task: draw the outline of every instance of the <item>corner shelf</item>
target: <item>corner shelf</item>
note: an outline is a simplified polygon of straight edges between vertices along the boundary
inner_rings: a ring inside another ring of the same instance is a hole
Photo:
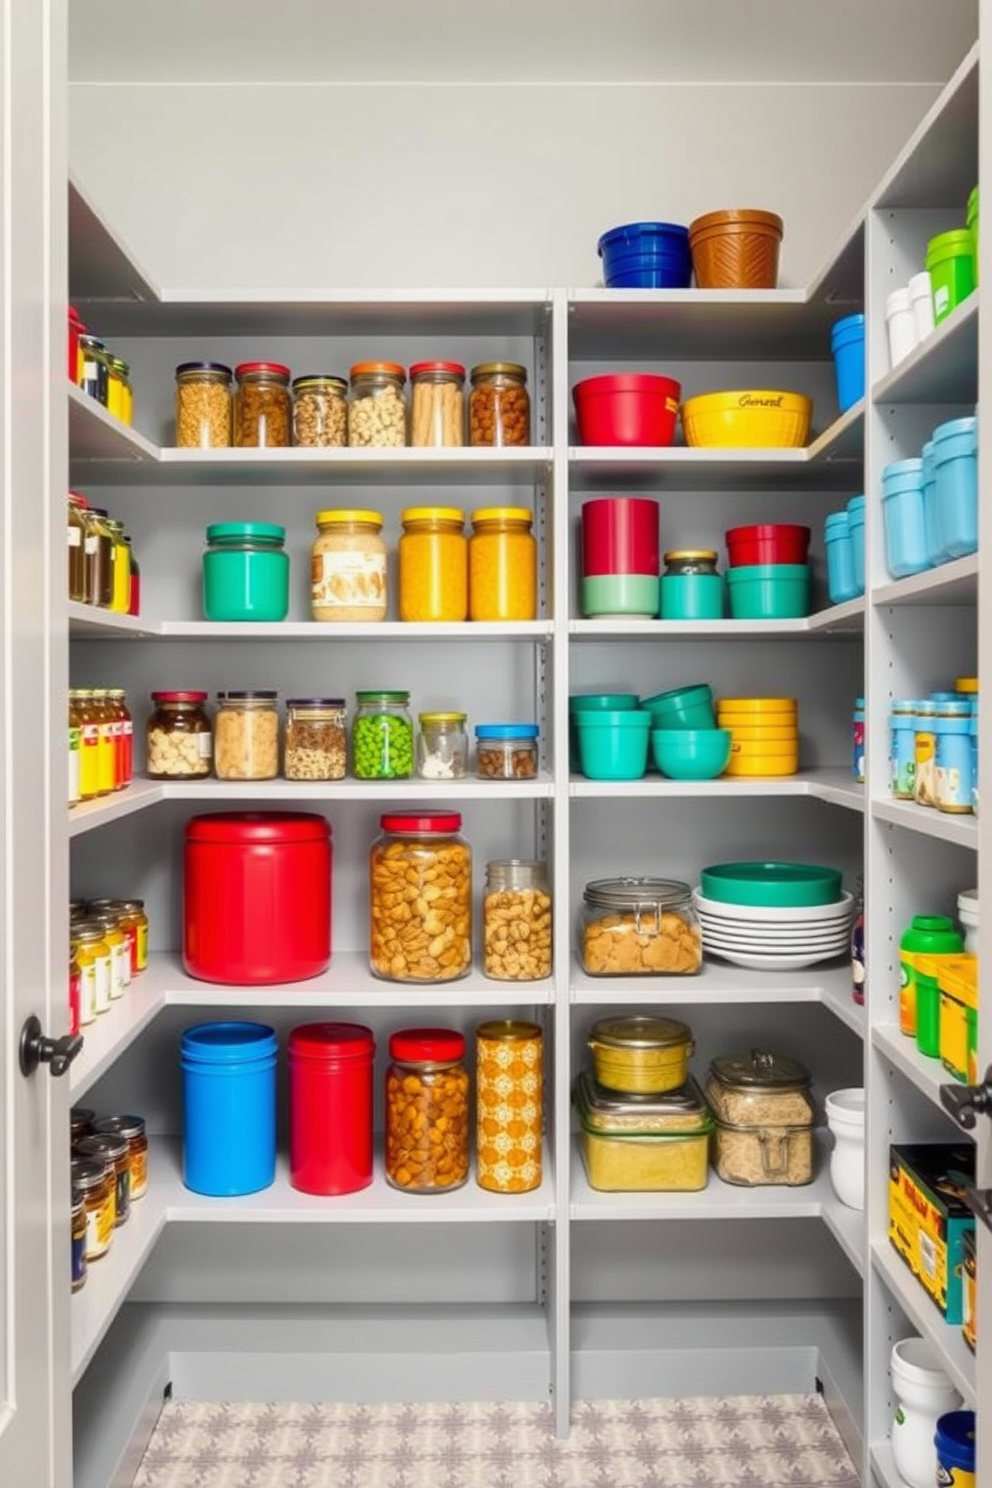
[[[901,1258],[886,1239],[871,1244],[871,1259],[873,1268],[882,1279],[889,1292],[918,1331],[934,1345],[942,1359],[942,1366],[969,1407],[976,1407],[975,1360],[964,1341],[960,1327],[947,1323],[935,1304]]]
[[[911,832],[978,852],[978,822],[974,815],[946,813],[908,801],[886,799],[871,801],[869,810],[872,819]]]

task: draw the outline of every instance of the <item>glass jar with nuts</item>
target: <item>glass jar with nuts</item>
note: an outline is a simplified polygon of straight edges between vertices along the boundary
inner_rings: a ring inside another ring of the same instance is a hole
[[[410,368],[411,394],[411,445],[415,447],[454,447],[463,445],[465,368],[461,364],[445,361],[415,363]]]
[[[204,361],[184,363],[176,367],[176,445],[182,448],[200,448],[229,447],[232,442],[232,419],[231,368],[219,363]]]
[[[469,419],[470,445],[497,447],[527,446],[530,442],[530,401],[526,386],[527,374],[523,365],[510,362],[494,362],[476,365],[471,372],[472,392],[470,396]]]
[[[150,695],[155,708],[148,720],[146,730],[146,774],[153,779],[194,779],[208,777],[211,771],[212,747],[212,733],[210,720],[204,706],[208,695],[205,691],[155,691]]]
[[[580,951],[583,969],[590,976],[687,975],[698,973],[702,966],[702,936],[688,883],[649,877],[624,877],[592,881],[586,884],[580,930]]]
[[[402,365],[390,362],[361,362],[350,368],[351,396],[348,424],[349,446],[354,447],[404,447],[407,441],[407,410],[405,396],[406,372]]]
[[[469,1077],[464,1065],[465,1039],[459,1031],[441,1028],[417,1028],[393,1032],[389,1044],[391,1063],[386,1074],[386,1132],[385,1175],[391,1187],[419,1193],[446,1192],[464,1185],[469,1173]]]
[[[487,863],[486,884],[483,901],[484,973],[486,977],[499,980],[520,981],[539,980],[550,976],[552,967],[552,906],[545,863],[531,860],[504,860]]]
[[[257,361],[239,364],[235,369],[236,389],[234,404],[234,443],[236,447],[287,447],[291,444],[292,404],[290,389],[290,368],[275,362]]]
[[[391,981],[441,983],[464,976],[472,965],[472,873],[471,850],[460,834],[460,813],[394,814],[381,817],[382,831],[370,851],[370,965],[373,975]]]
[[[243,691],[239,690],[218,694],[218,707],[215,723],[215,773],[219,780],[262,780],[275,778],[279,772],[279,722],[276,691]]]
[[[284,748],[284,778],[295,780],[341,780],[346,776],[346,705],[343,699],[323,698],[288,698]]]
[[[347,443],[347,382],[344,378],[320,374],[310,374],[295,378],[292,385],[294,398],[293,411],[293,443],[299,447],[345,447]]]
[[[533,724],[480,724],[475,727],[477,770],[478,778],[494,780],[533,780],[538,774],[538,726]]]

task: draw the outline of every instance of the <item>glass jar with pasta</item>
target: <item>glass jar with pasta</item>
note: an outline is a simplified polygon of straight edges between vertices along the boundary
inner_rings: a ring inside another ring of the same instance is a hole
[[[472,534],[469,544],[469,618],[474,621],[523,621],[535,619],[537,614],[537,544],[532,532],[533,517],[529,509],[514,507],[480,509],[471,514]]]
[[[465,368],[459,363],[447,361],[430,361],[410,365],[411,397],[410,444],[415,447],[456,447],[464,444],[464,393]]]
[[[373,975],[389,981],[438,983],[458,979],[470,970],[472,958],[472,865],[470,848],[460,835],[460,813],[406,814],[392,813],[381,816],[381,834],[372,845],[370,856],[370,965]]]
[[[276,778],[279,772],[279,718],[277,704],[277,692],[265,690],[235,690],[219,695],[214,732],[214,766],[216,777],[223,780],[264,780]]]
[[[383,516],[375,511],[352,509],[318,511],[315,518],[318,534],[311,547],[311,603],[313,619],[324,622],[376,622],[385,619],[388,605],[386,545],[381,536]]]
[[[231,388],[232,371],[228,366],[216,362],[203,361],[183,363],[176,367],[175,423],[176,445],[181,448],[213,448],[228,447],[232,444],[233,422],[233,404]]]

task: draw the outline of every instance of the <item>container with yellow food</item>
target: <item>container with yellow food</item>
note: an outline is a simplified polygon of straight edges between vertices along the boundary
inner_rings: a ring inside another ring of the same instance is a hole
[[[690,1081],[679,1089],[662,1095],[622,1094],[604,1089],[585,1071],[576,1084],[575,1103],[581,1127],[580,1144],[590,1187],[603,1191],[699,1191],[707,1185],[709,1146],[713,1120],[695,1082]]]
[[[596,1082],[610,1090],[641,1094],[659,1094],[680,1089],[688,1080],[688,1061],[693,1048],[691,1031],[687,1024],[677,1020],[646,1015],[635,1014],[602,1019],[592,1026],[587,1040],[592,1056]]]

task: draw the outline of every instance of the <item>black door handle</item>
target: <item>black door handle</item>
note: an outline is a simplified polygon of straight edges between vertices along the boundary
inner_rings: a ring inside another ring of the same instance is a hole
[[[43,1036],[40,1020],[32,1014],[24,1024],[21,1032],[19,1059],[21,1071],[26,1077],[34,1074],[40,1064],[48,1064],[52,1075],[56,1077],[63,1076],[83,1046],[83,1038],[80,1034],[66,1035],[56,1040]]]
[[[974,1086],[958,1084],[945,1084],[940,1087],[940,1095],[942,1104],[964,1129],[973,1129],[978,1115],[983,1114],[992,1116],[992,1066],[986,1072],[983,1082]]]

